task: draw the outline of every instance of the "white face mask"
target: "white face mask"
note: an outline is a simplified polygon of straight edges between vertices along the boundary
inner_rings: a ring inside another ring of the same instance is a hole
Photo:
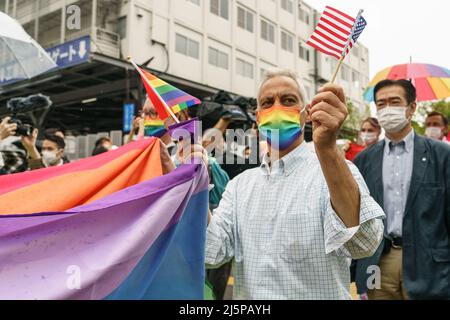
[[[377,138],[377,137],[376,133],[370,132],[361,132],[360,136],[362,141],[367,144],[368,143],[374,142]]]
[[[442,129],[439,127],[428,127],[425,132],[425,135],[429,138],[437,140],[440,140],[442,135]]]
[[[408,108],[407,106],[387,106],[377,112],[379,121],[381,126],[385,129],[387,133],[395,133],[399,132],[407,126],[410,120],[406,116],[406,112]]]
[[[42,151],[42,158],[44,163],[49,166],[55,165],[59,160],[56,154],[56,152],[48,151]]]

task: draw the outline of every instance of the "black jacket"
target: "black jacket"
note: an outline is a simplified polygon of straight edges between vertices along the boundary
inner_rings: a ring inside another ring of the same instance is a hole
[[[450,299],[450,146],[444,143],[425,138],[416,134],[414,142],[414,157],[412,177],[403,220],[403,280],[408,293],[411,299]],[[382,169],[385,141],[382,141],[361,153],[354,161],[361,172],[367,184],[372,196],[383,209],[383,186]],[[369,266],[378,264],[384,247],[384,240],[375,254],[369,258],[357,260],[356,265],[356,282],[359,293],[367,292],[366,281],[371,274],[366,272]]]

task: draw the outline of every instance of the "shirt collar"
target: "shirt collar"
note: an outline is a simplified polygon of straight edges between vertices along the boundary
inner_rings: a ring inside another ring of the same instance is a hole
[[[276,161],[271,164],[269,155],[265,154],[262,160],[261,168],[265,176],[266,175],[270,175],[271,170],[277,168],[287,176],[290,175],[297,166],[298,161],[300,158],[304,158],[310,153],[305,142],[302,142],[301,145],[296,148],[279,160]]]
[[[397,144],[403,142],[404,142],[404,147],[406,152],[409,153],[412,151],[413,151],[415,134],[414,130],[412,129],[409,133],[404,139],[397,143]],[[385,142],[386,140],[385,147],[385,154],[390,154],[391,151],[390,144],[393,141],[386,137],[385,138]]]

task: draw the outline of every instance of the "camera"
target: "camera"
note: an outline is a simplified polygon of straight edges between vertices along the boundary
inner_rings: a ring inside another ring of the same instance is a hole
[[[219,91],[218,93],[203,100],[202,104],[199,107],[196,116],[203,122],[203,130],[214,127],[214,126],[221,118],[231,120],[231,123],[228,128],[231,129],[241,128],[245,130],[252,127],[253,123],[255,122],[255,118],[249,111],[256,107],[256,100],[242,97],[232,98],[230,94],[224,91]]]
[[[10,99],[7,103],[7,109],[11,114],[11,118],[10,123],[14,123],[17,124],[16,136],[31,136],[34,129],[33,125],[26,123],[20,119],[19,120],[19,115],[24,116],[31,113],[36,111],[48,109],[52,104],[51,100],[48,97],[41,94],[33,95],[28,97],[16,98]]]
[[[34,128],[33,126],[29,124],[25,124],[20,120],[16,118],[13,118],[8,122],[12,124],[14,123],[17,124],[17,128],[15,136],[31,136],[33,132]]]

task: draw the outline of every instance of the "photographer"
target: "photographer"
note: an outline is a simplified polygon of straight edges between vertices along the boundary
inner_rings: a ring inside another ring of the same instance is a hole
[[[11,136],[15,135],[15,131],[17,130],[17,124],[8,122],[10,121],[10,117],[5,117],[0,123],[0,144],[1,144],[3,140]],[[0,153],[0,175],[9,173],[4,169],[5,164],[1,151]]]
[[[211,153],[219,162],[224,170],[231,179],[246,170],[259,166],[259,160],[257,143],[252,143],[253,139],[257,139],[257,135],[252,135],[244,138],[245,140],[244,146],[239,140],[235,141],[232,135],[228,137],[227,130],[235,130],[229,132],[239,135],[239,130],[245,132],[253,127],[256,120],[250,111],[257,102],[243,97],[233,98],[228,92],[221,91],[216,94],[208,98],[204,99],[198,110],[196,116],[201,120],[204,134],[203,141],[203,147],[206,147],[214,142],[216,145]],[[218,143],[216,137],[217,133],[208,129],[213,129],[217,132],[221,133],[224,143]],[[250,148],[247,153],[249,153],[248,157],[245,156],[246,146]],[[256,157],[252,156],[255,152]]]
[[[64,139],[59,136],[53,135],[45,135],[44,139],[42,143],[42,154],[40,154],[36,147],[36,142],[38,134],[38,130],[35,128],[31,136],[22,136],[22,143],[27,151],[28,155],[28,164],[30,170],[34,170],[52,166],[60,166],[64,164],[63,158],[64,154],[65,144]]]
[[[142,113],[143,112],[138,112],[138,116],[134,117],[132,124],[132,127],[129,134],[125,140],[125,144],[131,143],[132,142],[138,140],[138,138],[142,138],[144,135],[144,117]]]

